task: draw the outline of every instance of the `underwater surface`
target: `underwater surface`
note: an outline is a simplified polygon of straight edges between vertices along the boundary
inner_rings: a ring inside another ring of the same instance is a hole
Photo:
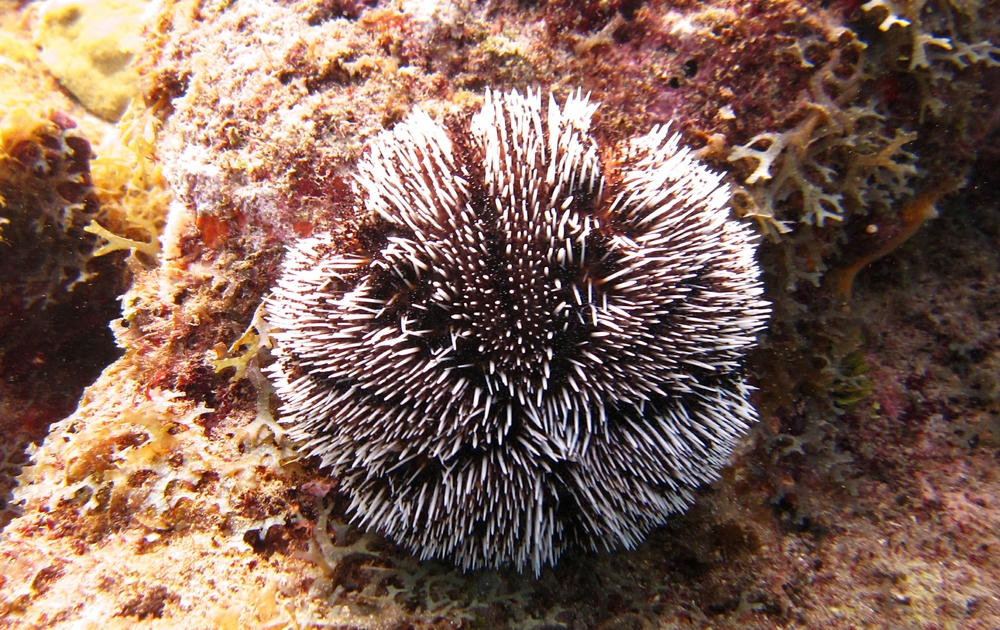
[[[297,0],[267,1],[0,0],[0,628],[1000,628],[1000,2],[968,0],[478,2]]]

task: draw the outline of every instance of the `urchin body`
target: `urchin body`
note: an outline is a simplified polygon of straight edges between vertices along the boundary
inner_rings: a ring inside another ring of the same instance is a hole
[[[728,218],[729,189],[662,128],[623,144],[606,163],[587,129],[596,106],[577,94],[562,105],[516,94],[487,94],[484,106],[463,128],[441,126],[420,111],[376,138],[357,169],[362,212],[377,237],[367,251],[343,251],[328,235],[302,239],[289,250],[268,308],[277,358],[270,371],[282,402],[281,417],[306,453],[317,455],[337,474],[360,524],[382,532],[425,557],[449,557],[468,569],[514,563],[519,569],[553,563],[569,544],[605,549],[636,546],[650,529],[691,502],[691,488],[713,479],[755,417],[742,374],[742,360],[767,318],[750,229]]]

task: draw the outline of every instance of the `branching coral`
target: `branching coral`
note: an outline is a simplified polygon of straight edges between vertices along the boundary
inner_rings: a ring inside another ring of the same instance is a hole
[[[223,344],[213,350],[217,357],[210,362],[217,373],[231,367],[236,368],[231,380],[235,382],[245,377],[249,363],[256,358],[261,350],[270,345],[270,326],[263,316],[263,302],[255,312],[250,325],[238,339],[231,344],[227,350]]]
[[[921,122],[930,116],[941,121],[960,121],[969,117],[969,104],[981,90],[981,86],[965,78],[969,73],[964,71],[974,66],[985,68],[1000,66],[1000,48],[992,41],[1000,35],[1000,30],[978,15],[985,6],[978,3],[960,3],[937,0],[872,0],[861,7],[873,16],[885,16],[879,25],[885,41],[880,43],[891,57],[902,61],[917,88]]]
[[[936,3],[925,0],[870,0],[861,7],[866,12],[882,12],[886,15],[879,25],[880,31],[889,31],[894,28],[901,28],[910,36],[909,70],[925,69],[930,70],[935,80],[950,79],[951,75],[935,62],[946,61],[961,69],[980,62],[988,66],[1000,66],[1000,49],[992,42],[987,40],[972,42],[963,41],[957,22],[976,15],[961,16],[957,5],[934,11]],[[944,22],[939,18],[927,18],[933,13],[944,16]],[[933,34],[941,30],[943,34]]]
[[[748,159],[757,162],[746,179],[757,206],[749,215],[761,218],[765,229],[773,221],[792,219],[823,228],[829,221],[842,222],[851,213],[867,213],[874,205],[887,206],[913,192],[909,180],[916,175],[916,156],[901,148],[917,136],[900,130],[890,131],[884,123],[885,119],[872,105],[858,105],[856,101],[863,74],[861,59],[865,46],[846,33],[847,47],[832,49],[829,60],[811,77],[809,94],[803,98],[799,122],[789,131],[760,133],[744,145],[734,147],[727,158],[733,162]]]
[[[100,237],[101,241],[93,256],[102,256],[115,251],[129,250],[134,256],[138,251],[154,261],[159,255],[161,247],[159,237],[163,229],[170,197],[160,168],[155,159],[155,140],[161,123],[154,108],[147,108],[141,100],[133,100],[118,123],[119,135],[104,145],[93,162],[92,168],[95,186],[103,207],[102,216],[91,221],[85,230]]]

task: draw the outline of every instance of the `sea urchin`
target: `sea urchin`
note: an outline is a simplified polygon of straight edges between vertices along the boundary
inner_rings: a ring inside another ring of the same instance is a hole
[[[605,549],[636,546],[649,530],[692,502],[691,488],[712,479],[754,419],[741,362],[770,313],[762,293],[752,231],[728,217],[729,189],[661,126],[620,146],[607,160],[587,130],[597,105],[577,94],[560,107],[552,97],[487,92],[482,110],[469,119],[442,126],[420,110],[374,139],[358,167],[359,210],[371,239],[347,252],[327,234],[300,240],[288,253],[268,308],[277,359],[269,371],[282,401],[281,418],[307,454],[318,455],[338,476],[359,524],[382,532],[424,557],[449,557],[468,569],[514,563],[520,569],[553,563],[569,544]]]

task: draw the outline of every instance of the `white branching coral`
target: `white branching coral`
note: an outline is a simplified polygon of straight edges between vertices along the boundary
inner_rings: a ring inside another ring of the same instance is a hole
[[[449,557],[466,568],[510,564],[538,571],[574,543],[592,549],[636,546],[650,529],[692,502],[691,488],[715,478],[739,439],[756,418],[742,373],[743,358],[770,313],[762,295],[752,230],[729,218],[729,189],[663,126],[623,144],[608,162],[588,130],[596,105],[577,93],[560,106],[550,96],[487,93],[483,109],[465,123],[438,124],[421,111],[376,138],[357,168],[370,242],[347,252],[327,234],[301,240],[289,250],[267,309],[277,360],[269,370],[281,401],[281,420],[306,453],[316,455],[338,476],[358,522],[394,538],[424,557]]]

